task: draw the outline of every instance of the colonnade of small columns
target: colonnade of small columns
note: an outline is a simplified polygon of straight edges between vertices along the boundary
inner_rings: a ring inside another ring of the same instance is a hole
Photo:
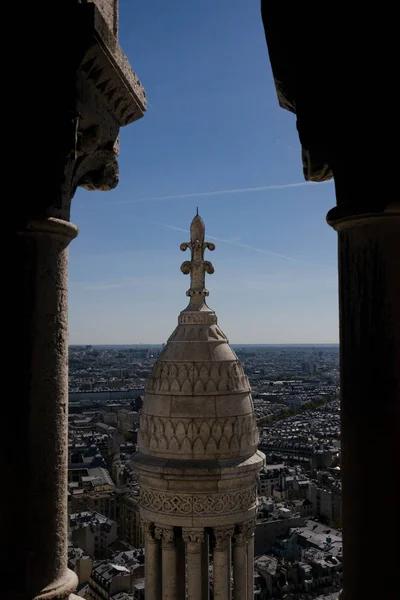
[[[235,526],[207,528],[183,528],[161,525],[147,521],[143,523],[145,534],[145,587],[147,600],[209,600],[209,556],[212,551],[214,600],[254,600],[254,577],[253,573],[254,553],[254,539],[255,521],[251,520]]]

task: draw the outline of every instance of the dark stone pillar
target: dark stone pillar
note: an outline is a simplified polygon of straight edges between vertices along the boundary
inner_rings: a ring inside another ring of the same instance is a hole
[[[66,598],[76,588],[77,576],[67,568],[67,475],[68,427],[68,244],[77,234],[77,228],[67,221],[50,217],[37,220],[30,220],[14,234],[11,249],[15,263],[15,286],[12,290],[17,299],[14,330],[19,334],[21,385],[14,381],[15,388],[18,393],[11,408],[21,435],[15,442],[15,452],[10,448],[10,467],[18,468],[10,480],[14,503],[10,503],[6,516],[13,532],[10,552],[5,553],[10,591],[10,597],[43,599]]]
[[[342,505],[344,546],[344,566],[343,597],[347,600],[363,600],[367,598],[397,599],[398,589],[397,567],[400,563],[398,540],[399,474],[398,462],[400,434],[399,422],[400,390],[400,204],[398,200],[372,207],[368,199],[340,204],[344,181],[337,181],[338,206],[328,213],[328,221],[338,233],[341,389],[342,481],[343,488]]]

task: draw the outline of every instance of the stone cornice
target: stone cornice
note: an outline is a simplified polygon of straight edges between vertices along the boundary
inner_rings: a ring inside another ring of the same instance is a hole
[[[78,5],[79,18],[85,29],[85,43],[82,48],[83,52],[78,69],[85,74],[87,80],[101,95],[108,110],[113,116],[120,126],[125,126],[142,117],[146,109],[146,97],[144,89],[137,76],[132,69],[127,58],[103,18],[100,12],[94,3]]]

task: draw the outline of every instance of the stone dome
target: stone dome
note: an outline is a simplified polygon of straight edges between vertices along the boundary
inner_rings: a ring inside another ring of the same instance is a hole
[[[181,267],[182,272],[191,274],[191,286],[187,293],[190,299],[188,307],[179,314],[177,327],[170,337],[152,371],[147,383],[141,417],[138,443],[140,452],[150,456],[169,459],[226,459],[252,456],[257,450],[259,438],[249,383],[242,366],[229,344],[226,337],[217,324],[217,317],[204,301],[208,293],[204,286],[204,272],[212,273],[214,269],[210,262],[204,260],[204,248],[214,250],[214,244],[204,242],[204,224],[198,214],[191,223],[191,242],[180,245],[182,250],[191,249],[193,260],[184,262]]]

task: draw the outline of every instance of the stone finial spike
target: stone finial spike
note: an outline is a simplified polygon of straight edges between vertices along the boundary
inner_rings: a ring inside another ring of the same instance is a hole
[[[183,262],[181,266],[181,271],[185,274],[191,274],[190,289],[185,293],[190,299],[189,310],[199,310],[204,304],[204,298],[210,294],[205,287],[205,273],[211,274],[215,271],[212,263],[204,260],[204,251],[207,247],[211,252],[216,248],[213,243],[204,241],[205,233],[205,226],[203,221],[199,215],[197,209],[197,214],[193,219],[190,227],[191,241],[182,243],[180,249],[184,252],[188,247],[191,251],[191,260]]]

